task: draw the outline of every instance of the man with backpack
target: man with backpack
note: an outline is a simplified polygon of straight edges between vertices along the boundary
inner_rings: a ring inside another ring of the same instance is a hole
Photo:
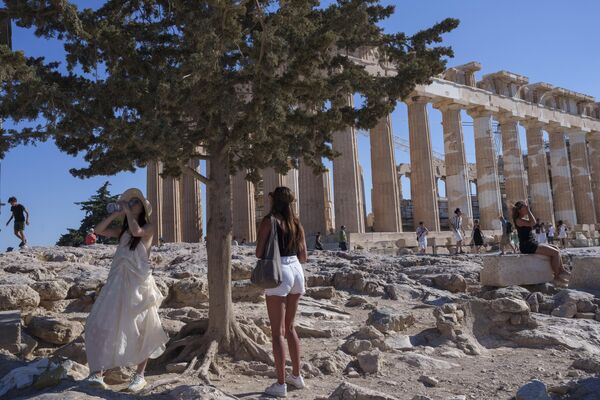
[[[500,215],[498,219],[501,223],[502,229],[502,234],[500,242],[500,247],[501,255],[504,255],[506,246],[510,246],[510,247],[515,254],[516,250],[514,246],[511,241],[511,235],[513,231],[513,226],[511,222],[505,219],[503,215]]]

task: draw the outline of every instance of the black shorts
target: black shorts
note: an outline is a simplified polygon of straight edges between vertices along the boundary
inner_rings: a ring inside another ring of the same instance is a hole
[[[25,221],[15,221],[14,224],[14,230],[15,232],[24,231],[25,227]]]

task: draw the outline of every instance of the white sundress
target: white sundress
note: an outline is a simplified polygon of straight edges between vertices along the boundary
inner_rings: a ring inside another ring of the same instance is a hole
[[[153,278],[146,248],[141,241],[134,251],[129,249],[130,234],[126,231],[122,236],[114,256],[107,280],[94,304],[86,322],[84,337],[87,356],[90,372],[95,372],[121,366],[134,366],[149,358],[156,358],[162,354],[169,339],[162,327],[158,311],[160,305],[164,299]]]

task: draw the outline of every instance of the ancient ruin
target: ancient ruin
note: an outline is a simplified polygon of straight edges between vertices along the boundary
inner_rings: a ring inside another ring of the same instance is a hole
[[[404,238],[400,176],[410,176],[412,233],[416,221],[423,221],[433,233],[442,231],[437,178],[446,180],[447,210],[462,209],[469,227],[476,215],[484,230],[494,230],[497,217],[519,199],[529,199],[533,210],[541,220],[550,223],[562,220],[575,231],[592,232],[600,210],[600,182],[600,105],[593,97],[543,83],[530,84],[527,77],[505,71],[488,74],[477,80],[474,74],[482,68],[479,63],[473,62],[449,69],[426,86],[418,86],[405,101],[408,107],[410,166],[398,167],[394,155],[394,135],[390,116],[382,119],[370,132],[372,191],[372,218],[368,219],[365,210],[365,190],[357,153],[356,131],[352,129],[334,133],[333,146],[342,155],[333,161],[333,183],[328,173],[316,177],[303,164],[283,177],[271,170],[264,172],[260,191],[238,175],[233,182],[234,235],[250,242],[255,240],[255,224],[262,216],[268,191],[278,185],[287,184],[297,193],[299,210],[309,235],[345,225],[354,245],[360,245],[381,233],[399,233],[379,240],[396,240]],[[170,177],[158,178],[159,167],[148,167],[148,192],[154,206],[162,211],[161,232],[165,241],[199,241],[199,191],[189,190],[194,183],[186,179],[176,184]],[[431,143],[427,104],[442,112],[444,147],[444,160],[434,154]],[[472,119],[476,156],[475,165],[468,165],[465,156],[464,135],[461,113],[463,109]],[[394,70],[382,68],[373,52],[366,51],[348,56],[374,74],[391,74]],[[526,129],[527,153],[525,162],[519,136],[519,124]],[[500,133],[502,151],[498,152],[493,135],[495,123]],[[471,182],[477,186],[476,195],[471,195]],[[548,135],[548,145],[543,140],[544,130]],[[475,215],[472,207],[475,202],[479,205]],[[180,218],[181,215],[194,215],[194,218]],[[263,198],[256,201],[257,194]]]

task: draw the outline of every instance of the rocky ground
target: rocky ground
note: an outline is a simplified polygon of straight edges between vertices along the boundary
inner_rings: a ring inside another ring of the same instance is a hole
[[[360,252],[321,252],[311,254],[305,268],[309,292],[301,301],[297,323],[303,346],[304,372],[309,389],[289,392],[288,397],[299,399],[365,400],[372,399],[551,399],[600,399],[600,294],[555,287],[551,284],[495,289],[479,286],[478,273],[487,256],[385,256]],[[22,366],[42,370],[51,362],[60,367],[35,379],[35,384],[4,393],[4,399],[123,399],[140,397],[124,393],[131,370],[110,370],[106,380],[113,385],[109,391],[88,388],[78,382],[88,374],[82,336],[86,317],[108,273],[114,247],[100,245],[90,248],[35,248],[0,255],[0,310],[20,310],[21,337],[12,337],[19,314],[4,312],[0,318],[0,357],[0,392]],[[206,250],[202,246],[177,244],[155,249],[151,257],[158,285],[167,297],[160,310],[164,328],[174,340],[198,333],[198,321],[207,318]],[[204,385],[199,379],[181,375],[187,363],[178,361],[176,352],[153,362],[146,377],[150,385],[140,396],[151,399],[260,399],[262,390],[273,381],[273,367],[250,359],[238,360],[219,355],[220,376],[211,375],[212,386]],[[248,334],[268,350],[270,331],[262,292],[248,281],[255,260],[252,247],[234,247],[233,266],[233,293],[236,313],[244,321]],[[588,248],[564,252],[567,263],[576,255],[600,254],[600,249]]]

